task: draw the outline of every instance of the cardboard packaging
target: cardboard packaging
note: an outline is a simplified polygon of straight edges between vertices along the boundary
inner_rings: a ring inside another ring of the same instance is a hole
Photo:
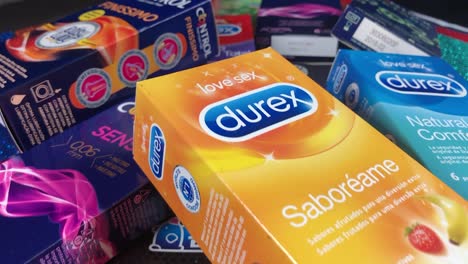
[[[191,236],[188,231],[183,225],[177,217],[173,217],[160,225],[153,231],[146,234],[139,240],[133,243],[131,247],[117,256],[108,263],[111,264],[121,264],[132,263],[149,264],[153,263],[164,264],[181,264],[188,263],[211,264]]]
[[[462,76],[468,81],[468,63],[466,59],[468,56],[468,28],[463,32],[448,28],[438,27],[438,37],[439,43],[441,50],[441,58],[447,62]]]
[[[220,48],[220,54],[211,60],[213,61],[217,61],[251,52],[255,50],[255,45],[253,36],[252,17],[246,14],[240,15],[220,15],[216,16],[217,32],[218,32]]]
[[[389,53],[428,56],[440,56],[440,52],[435,25],[424,20],[412,14],[406,9],[391,1],[381,0],[353,0],[347,7],[334,26],[332,31],[332,35],[351,48],[358,50],[365,50]]]
[[[259,7],[261,3],[261,0],[212,0],[216,15],[224,15],[243,14],[247,14],[252,15],[254,19],[258,12]]]
[[[159,194],[149,182],[132,158],[133,132],[133,111],[134,103],[133,98],[122,102],[30,150],[0,163],[0,230],[4,241],[1,248],[2,263],[105,263],[128,246],[141,235],[147,233],[155,226],[171,216],[170,209]]]
[[[468,110],[467,106],[468,102],[467,92],[468,82],[462,77],[447,63],[440,58],[379,53],[362,51],[340,50],[334,64],[327,81],[327,90],[334,95],[380,131],[462,196],[468,200]]]
[[[157,76],[203,64],[218,53],[218,42],[214,17],[210,1],[115,0],[117,1],[106,1],[51,23],[4,34],[0,38],[0,113],[3,125],[0,125],[1,146],[0,161],[12,154],[24,151],[63,131],[111,105],[124,97],[118,91],[126,87],[135,87],[136,82],[148,77]],[[130,88],[126,93],[135,93]]]
[[[293,0],[263,0],[258,12],[255,39],[257,49],[272,47],[281,54],[289,59],[300,60],[327,61],[332,61],[338,49],[338,41],[335,37],[331,36],[331,31],[342,12],[339,0]]]
[[[211,261],[215,263],[374,263],[384,260],[391,264],[411,260],[415,263],[461,263],[468,258],[468,203],[400,149],[271,48],[269,48],[211,64],[140,82],[137,87],[134,156],[137,162]],[[423,248],[415,236],[422,233],[432,238],[429,249]]]

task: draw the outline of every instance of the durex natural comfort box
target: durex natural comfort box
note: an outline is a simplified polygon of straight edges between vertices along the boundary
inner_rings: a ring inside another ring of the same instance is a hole
[[[327,81],[327,90],[357,113],[423,165],[463,197],[468,200],[468,101],[467,92],[468,82],[447,63],[440,58],[434,57],[387,54],[363,51],[340,50],[335,60]]]
[[[464,263],[468,258],[468,206],[467,202],[350,110],[272,49],[265,49],[234,58],[141,82],[137,86],[134,153],[135,159],[213,263]]]

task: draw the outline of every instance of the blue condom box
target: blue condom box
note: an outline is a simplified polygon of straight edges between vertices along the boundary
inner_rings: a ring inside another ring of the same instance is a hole
[[[327,80],[327,90],[353,110],[431,171],[443,181],[466,199],[468,198],[468,112],[467,81],[462,77],[448,64],[440,58],[409,55],[386,54],[367,51],[339,50]]]
[[[205,64],[219,53],[217,32],[211,0],[111,0],[98,3],[72,13],[55,21],[14,31],[0,33],[0,161],[5,160],[13,154],[22,153],[98,113],[124,98],[129,94],[135,94],[135,90],[125,87],[135,87],[138,81]]]
[[[87,263],[104,264],[130,246],[139,238],[170,217],[172,213],[160,194],[153,187],[133,159],[132,151],[133,145],[134,97],[123,100],[83,122],[46,141],[42,144],[0,163],[0,232],[3,237],[0,249],[1,263],[31,263],[50,264]]]

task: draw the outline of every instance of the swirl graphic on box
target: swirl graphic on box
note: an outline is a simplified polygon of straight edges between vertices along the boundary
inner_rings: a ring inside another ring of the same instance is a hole
[[[73,240],[77,234],[81,225],[89,221],[97,216],[99,212],[99,207],[95,191],[92,185],[83,174],[75,170],[69,170],[65,169],[59,170],[42,169],[25,166],[21,160],[13,158],[4,162],[0,166],[0,215],[13,218],[24,217],[49,216],[49,220],[58,224],[61,236],[65,241]]]
[[[258,16],[262,17],[265,16],[271,16],[286,17],[304,19],[313,18],[317,17],[321,15],[326,15],[339,16],[341,13],[341,9],[335,8],[329,6],[317,4],[309,4],[305,3],[303,4],[299,4],[288,6],[269,8],[261,8],[258,13]]]

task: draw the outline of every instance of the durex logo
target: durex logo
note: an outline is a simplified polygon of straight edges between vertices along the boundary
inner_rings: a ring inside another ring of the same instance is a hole
[[[217,27],[217,31],[220,37],[221,36],[234,36],[242,32],[242,28],[239,26],[232,24],[218,24]]]
[[[467,93],[466,89],[463,85],[451,78],[437,74],[409,72],[389,71],[381,71],[376,74],[376,79],[380,85],[395,92],[405,94],[414,94],[434,96],[453,97],[464,97]]]
[[[209,105],[202,110],[199,117],[200,124],[206,133],[217,139],[228,142],[238,142],[245,141],[315,113],[318,107],[318,103],[315,97],[307,90],[296,85],[285,83],[276,83],[235,96]]]
[[[346,64],[344,64],[340,66],[337,71],[335,80],[333,84],[333,92],[337,95],[340,91],[344,81],[346,77],[348,72],[348,68]]]
[[[158,125],[154,124],[151,127],[149,145],[149,164],[152,172],[156,179],[162,180],[163,176],[163,171],[164,159],[165,155],[166,143],[164,135],[161,129]]]

